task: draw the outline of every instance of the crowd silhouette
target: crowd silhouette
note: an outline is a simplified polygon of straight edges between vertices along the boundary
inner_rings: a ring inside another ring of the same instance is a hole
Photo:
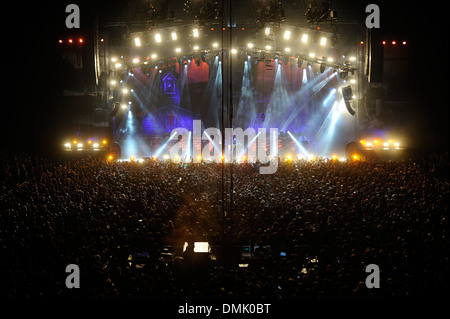
[[[449,253],[448,220],[448,176],[435,173],[448,170],[448,157],[435,157],[424,161],[430,165],[408,160],[388,161],[349,161],[325,160],[280,162],[277,172],[271,175],[261,175],[255,164],[183,164],[150,160],[140,162],[119,162],[93,158],[56,162],[35,155],[1,153],[0,289],[2,298],[227,298],[231,299],[258,298],[276,299],[317,298],[419,297],[448,292]],[[368,289],[365,284],[365,266],[377,263],[381,273],[381,289]],[[80,289],[68,289],[65,285],[65,267],[69,264],[78,264],[81,274]],[[208,241],[213,253],[204,259],[190,249],[193,242]],[[239,247],[250,247],[251,259],[242,262]],[[187,241],[190,247],[184,253],[179,249]]]

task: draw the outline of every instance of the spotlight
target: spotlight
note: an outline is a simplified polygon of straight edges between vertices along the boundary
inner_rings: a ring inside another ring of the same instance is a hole
[[[270,45],[266,45],[265,49],[266,47],[266,50],[271,50],[272,47]]]
[[[315,53],[311,52],[310,54],[309,52],[309,57],[314,58],[315,57]]]
[[[98,143],[94,143],[93,146],[94,148],[98,148],[99,144]]]
[[[234,54],[238,53],[237,52],[237,50],[235,49],[231,49],[231,53]]]
[[[181,48],[177,48],[176,47],[175,52],[180,53],[181,52]]]
[[[151,53],[151,58],[154,59],[158,58],[157,57],[157,56],[154,52],[152,55]]]
[[[271,28],[267,27],[265,29],[265,34],[266,36],[270,35],[270,29]]]
[[[140,37],[139,39],[138,37],[134,39],[135,43],[136,46],[139,47],[141,46]]]
[[[285,30],[284,37],[285,40],[289,40],[290,38],[291,33],[288,29],[286,32]]]
[[[155,41],[158,43],[162,42],[161,41],[161,36],[158,32],[156,35],[155,33]]]
[[[127,105],[126,104],[122,104],[121,107],[122,109],[126,109],[127,107]]]
[[[289,52],[292,50],[288,47],[286,47],[285,50],[285,52]]]
[[[177,40],[177,36],[176,32],[172,32],[171,34],[172,40]]]
[[[323,46],[327,45],[326,44],[326,40],[327,41],[326,37],[321,37],[320,41],[320,45]]]
[[[136,64],[137,63],[139,63],[139,58],[135,58],[131,61]]]
[[[197,46],[195,46],[192,48],[196,51],[199,50],[199,46],[195,45]]]
[[[219,47],[218,46],[218,43],[216,42],[211,45],[215,48]]]
[[[254,46],[254,44],[252,43],[248,43],[247,47],[248,45],[248,48],[253,48]]]
[[[194,28],[193,31],[193,36],[197,38],[198,36],[199,38],[199,33],[197,28]]]

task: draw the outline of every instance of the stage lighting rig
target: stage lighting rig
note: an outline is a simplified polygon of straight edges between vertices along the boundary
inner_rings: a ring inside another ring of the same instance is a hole
[[[335,10],[331,9],[330,3],[324,1],[320,2],[313,0],[308,1],[308,5],[306,5],[306,1],[304,0],[305,14],[307,22],[311,24],[318,24],[322,22],[329,21],[335,21],[337,17]]]
[[[163,0],[159,9],[155,7],[153,3],[151,1],[150,3],[147,10],[147,16],[149,21],[151,22],[162,21],[173,20],[174,18],[174,8],[169,5],[169,1],[167,0]]]
[[[258,22],[263,24],[268,23],[277,23],[281,22],[285,20],[285,14],[284,9],[282,5],[282,0],[271,0],[267,3],[260,0],[249,0],[250,5],[255,16],[257,21]],[[267,27],[266,30],[267,33]],[[270,33],[270,28],[269,31]]]
[[[183,5],[183,11],[193,16],[199,23],[201,26],[205,22],[217,20],[222,19],[223,14],[222,9],[222,2],[219,0],[186,0]]]

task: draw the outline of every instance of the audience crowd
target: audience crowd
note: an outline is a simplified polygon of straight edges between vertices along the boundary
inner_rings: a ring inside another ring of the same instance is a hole
[[[389,161],[348,161],[326,160],[281,162],[275,175],[260,175],[256,164],[183,164],[150,160],[143,162],[120,162],[94,158],[55,162],[35,156],[2,153],[1,157],[0,212],[0,292],[2,298],[195,298],[256,299],[417,297],[448,292],[449,255],[448,176],[436,176],[436,165],[425,166],[409,160]],[[77,264],[80,269],[80,289],[68,289],[65,284],[67,264]],[[380,289],[367,289],[365,267],[374,263],[380,268]],[[192,242],[207,241],[212,249],[207,259],[190,250]],[[448,172],[448,157],[440,157],[438,166]],[[251,259],[243,260],[242,249],[250,245]],[[186,241],[190,244],[183,254],[182,247]]]

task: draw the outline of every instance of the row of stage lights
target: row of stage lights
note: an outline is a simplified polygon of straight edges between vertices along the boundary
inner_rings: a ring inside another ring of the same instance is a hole
[[[68,43],[69,45],[79,43],[79,44],[83,44],[85,40],[82,38],[75,39],[71,38],[66,39],[68,40],[58,39],[58,43],[61,44]]]
[[[292,71],[296,64],[300,68],[305,61],[309,67],[314,63],[319,64],[321,74],[325,71],[326,67],[330,66],[339,71],[340,77],[346,79],[350,71],[353,75],[355,68],[351,66],[356,62],[356,56],[350,56],[342,55],[338,61],[343,61],[338,63],[333,58],[324,56],[320,58],[313,52],[307,54],[301,54],[291,53],[291,48],[285,48],[285,52],[268,52],[267,50],[272,48],[266,45],[266,50],[255,48],[253,43],[248,43],[248,49],[240,48],[241,53],[245,53],[247,58],[242,60],[246,64],[252,56],[256,61],[265,62],[267,67],[272,66],[272,61],[279,64],[289,64]],[[120,72],[128,69],[128,75],[133,75],[133,68],[141,68],[145,66],[149,68],[153,67],[161,73],[163,68],[167,66],[174,66],[176,62],[182,65],[186,65],[192,61],[198,66],[200,66],[201,61],[206,62],[211,61],[211,54],[216,57],[220,57],[222,52],[218,50],[219,44],[215,41],[212,45],[213,49],[204,49],[200,50],[196,45],[194,48],[195,52],[177,57],[158,59],[157,53],[152,53],[143,60],[139,56],[133,57],[130,64],[128,59],[122,56],[119,58],[114,56],[111,60],[113,69]],[[230,50],[232,56],[237,56],[239,51],[235,47]],[[110,84],[114,85],[117,84],[117,79],[113,79]],[[181,48],[176,48],[176,53],[181,53]],[[253,48],[253,52],[248,51]]]
[[[67,151],[98,151],[105,150],[108,146],[108,142],[105,138],[100,141],[94,141],[93,139],[89,139],[85,142],[80,141],[76,139],[75,139],[71,142],[65,142],[63,145],[64,150]]]
[[[358,161],[363,159],[360,155],[354,154],[348,159],[345,157],[340,157],[336,155],[333,155],[329,157],[325,157],[312,155],[306,156],[302,154],[295,155],[287,154],[288,155],[276,157],[282,162],[288,163],[292,162],[305,161],[311,161],[311,162],[324,160],[329,161],[334,161],[345,162],[349,160],[354,160]],[[119,162],[137,162],[142,163],[146,161],[160,161],[160,160],[173,162],[174,163],[191,163],[191,158],[184,162],[180,156],[176,156],[172,159],[166,154],[160,157],[154,156],[150,158],[138,158],[134,155],[130,155],[129,159],[115,159],[114,155],[111,154],[107,156],[107,160],[111,161],[115,160]],[[235,160],[234,163],[249,163],[248,157],[244,155],[239,159]],[[202,162],[202,158],[199,154],[196,159],[198,163]],[[222,154],[221,159],[224,163],[229,164],[230,162],[224,160],[224,156]],[[208,161],[211,162],[218,162],[216,161]]]
[[[295,44],[306,45],[312,43],[321,47],[334,46],[336,41],[336,35],[310,29],[306,30],[293,27],[283,27],[283,29],[268,27],[263,29],[264,40],[260,37],[251,41],[241,42],[239,46],[235,45],[228,48],[223,47],[218,41],[214,41],[214,37],[207,36],[208,28],[201,28],[197,26],[191,26],[189,30],[179,31],[184,27],[160,29],[152,32],[137,32],[129,36],[129,43],[134,50],[129,54],[133,57],[122,61],[113,62],[112,66],[117,69],[124,67],[128,69],[138,67],[143,64],[148,66],[152,65],[156,68],[161,68],[166,61],[179,60],[186,64],[192,60],[199,66],[201,61],[206,62],[206,55],[212,53],[219,56],[219,63],[223,54],[229,53],[233,57],[240,53],[246,53],[238,56],[251,56],[259,60],[267,60],[279,58],[279,63],[284,59],[289,59],[292,65],[292,59],[298,59],[299,63],[304,60],[319,63],[336,63],[332,57],[324,57],[320,59],[313,49],[309,48],[310,54],[302,54],[294,53],[299,51]],[[205,39],[210,38],[208,45],[202,39],[204,34]],[[275,37],[280,40],[274,44]],[[222,28],[238,30],[240,28],[229,28]],[[148,51],[147,55],[141,51]],[[346,67],[345,60],[342,66]],[[212,26],[211,31],[216,29]],[[165,49],[163,54],[160,50]],[[257,43],[265,42],[261,45]],[[168,46],[169,42],[173,44]]]
[[[155,53],[151,53],[150,55],[145,57],[144,61],[141,61],[141,58],[139,56],[135,56],[131,61],[134,65],[136,65],[142,62],[144,63],[150,60],[157,60],[159,56]],[[272,47],[271,45],[266,45],[264,50],[259,48],[255,48],[253,43],[248,43],[247,46],[248,49],[253,49],[257,53],[271,53]],[[209,53],[212,51],[209,49],[200,49],[199,46],[195,45],[191,54]],[[114,68],[120,68],[124,65],[119,61],[119,58],[115,57],[111,59]],[[219,43],[214,41],[211,45],[213,50],[219,50]],[[288,54],[292,52],[291,47],[285,47],[284,49],[284,53]],[[232,48],[230,51],[232,55],[236,55],[238,52],[238,48]],[[178,47],[174,49],[174,54],[183,52],[181,48]],[[329,62],[334,62],[334,58],[328,57],[329,58],[324,57],[323,60]],[[316,54],[313,52],[308,53],[308,57],[312,58],[316,58]],[[356,57],[352,56],[349,59],[350,63],[356,61]],[[274,51],[273,54],[282,54],[283,52],[279,51]],[[248,50],[244,50],[248,53],[249,54]],[[345,58],[345,55],[342,56]],[[123,59],[123,56],[120,58]]]
[[[398,42],[394,40],[390,42],[383,40],[382,43],[384,45],[390,44],[394,46],[398,44],[400,44],[400,42]],[[404,46],[408,43],[406,41],[402,41],[401,44]]]
[[[398,141],[391,139],[385,140],[377,138],[373,139],[363,139],[359,141],[362,148],[366,150],[390,150],[394,149],[398,150],[401,149],[401,145]]]
[[[302,32],[299,38],[299,42],[303,44],[307,44],[312,40],[314,44],[318,44],[321,46],[326,46],[328,43],[330,46],[334,46],[336,41],[336,35],[326,35],[318,33],[317,31],[310,30],[305,32]],[[168,39],[164,39],[162,32],[155,32],[153,35],[153,44],[159,44],[164,42],[171,41],[175,42],[180,38],[178,34],[174,29],[165,33],[171,33],[167,38]],[[200,35],[204,32],[203,28],[193,27],[191,31],[188,35],[194,42],[200,39]],[[290,40],[296,34],[296,30],[292,29],[288,29],[282,32],[283,36],[283,40]],[[132,37],[132,42],[135,47],[139,48],[146,44],[140,36]],[[264,33],[267,38],[274,36],[277,31],[270,27],[264,28]],[[216,29],[212,26],[209,30],[213,31]],[[227,28],[223,27],[221,31],[226,31]],[[245,28],[241,28],[242,31],[245,31]],[[150,37],[149,41],[152,41],[152,37]],[[186,38],[184,34],[182,39]]]

